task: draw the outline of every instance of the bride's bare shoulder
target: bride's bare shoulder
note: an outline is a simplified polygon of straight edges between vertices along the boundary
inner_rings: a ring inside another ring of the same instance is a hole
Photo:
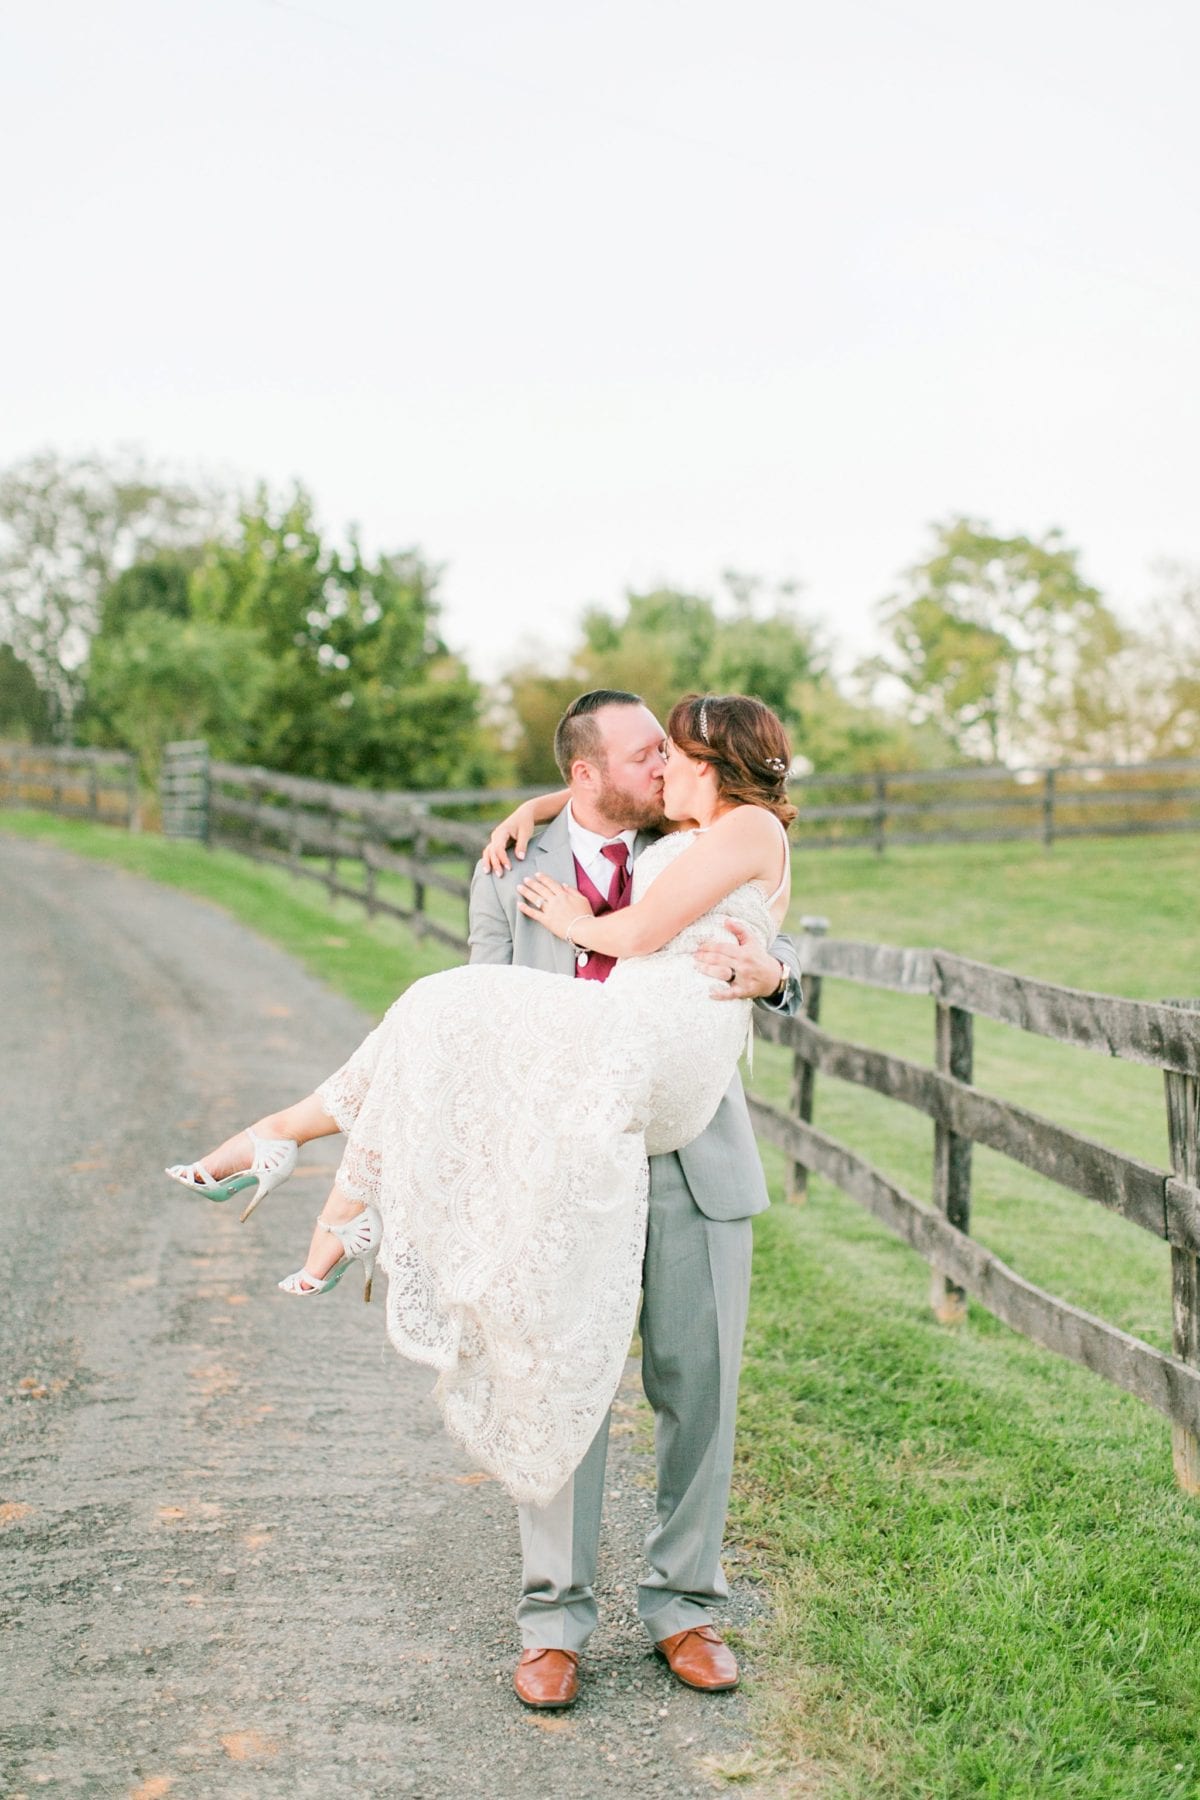
[[[713,828],[714,834],[719,832],[726,841],[752,846],[760,843],[765,846],[778,844],[780,821],[767,808],[749,804],[733,806],[718,820]]]

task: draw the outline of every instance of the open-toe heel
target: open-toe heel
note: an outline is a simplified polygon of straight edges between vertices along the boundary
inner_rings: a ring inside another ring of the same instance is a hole
[[[170,1178],[216,1202],[223,1202],[252,1185],[256,1190],[239,1217],[243,1223],[268,1193],[283,1183],[295,1170],[299,1146],[295,1140],[259,1138],[252,1130],[246,1129],[252,1145],[252,1160],[249,1167],[220,1179],[213,1177],[204,1167],[202,1162],[168,1167],[165,1172]]]
[[[314,1277],[305,1267],[277,1283],[281,1290],[296,1297],[311,1297],[328,1291],[336,1286],[353,1262],[362,1262],[364,1269],[364,1301],[370,1303],[375,1265],[382,1238],[382,1219],[375,1207],[366,1206],[362,1211],[347,1221],[339,1223],[326,1220],[323,1216],[317,1219],[318,1226],[336,1236],[342,1244],[342,1255],[323,1278]]]

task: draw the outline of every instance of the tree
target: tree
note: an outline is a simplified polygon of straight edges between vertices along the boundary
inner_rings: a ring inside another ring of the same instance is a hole
[[[1165,563],[1157,570],[1164,587],[1141,629],[1124,628],[1106,654],[1099,655],[1082,671],[1076,713],[1080,753],[1104,760],[1139,760],[1200,755],[1200,569]]]
[[[151,469],[139,455],[128,451],[108,461],[94,455],[68,459],[44,450],[0,474],[0,637],[25,663],[48,698],[55,734],[67,736],[82,690],[82,671],[98,618],[99,597],[119,572],[154,550],[189,543],[207,535],[221,511],[221,500]]]
[[[902,690],[911,723],[936,725],[965,757],[994,762],[1057,754],[1072,734],[1080,670],[1111,652],[1121,628],[1099,592],[1081,576],[1077,553],[1055,529],[1039,540],[1021,535],[1002,538],[981,522],[959,516],[935,528],[933,553],[908,572],[904,590],[881,607],[890,647],[865,670],[873,678],[890,677]]]
[[[120,635],[130,621],[147,613],[183,620],[190,616],[190,579],[203,557],[203,546],[186,550],[166,550],[144,557],[119,573],[101,593],[97,609],[96,638]]]
[[[164,744],[175,740],[205,738],[216,756],[234,759],[241,754],[252,721],[269,685],[270,669],[255,633],[243,627],[190,619],[147,608],[137,611],[121,631],[96,636],[88,669],[86,705],[80,715],[83,733],[90,742],[116,744],[136,752],[144,781],[156,782]]]
[[[776,709],[787,723],[803,728],[798,694],[829,681],[827,651],[815,628],[799,616],[793,607],[794,587],[788,583],[771,588],[756,578],[727,573],[716,598],[668,588],[627,594],[618,610],[590,607],[582,620],[582,639],[563,673],[547,673],[529,661],[511,670],[506,677],[507,700],[515,725],[515,760],[519,780],[532,783],[555,779],[550,743],[556,721],[573,696],[590,688],[611,687],[639,693],[664,724],[673,703],[687,691],[752,693]]]
[[[803,685],[792,693],[799,710],[799,724],[793,729],[803,757],[815,773],[880,771],[946,767],[962,760],[952,742],[931,722],[912,724],[899,714],[857,698],[830,680]]]
[[[50,732],[51,710],[47,695],[39,685],[32,671],[7,644],[0,644],[0,739],[37,743],[47,742]]]
[[[366,559],[354,535],[343,552],[322,541],[309,496],[299,487],[290,498],[276,504],[263,489],[241,513],[237,535],[214,544],[188,584],[193,618],[251,633],[269,668],[262,694],[245,731],[243,756],[274,769],[383,788],[471,784],[487,777],[478,726],[480,691],[461,661],[450,653],[438,632],[437,572],[414,550]]]
[[[1200,754],[1200,568],[1168,563],[1160,571],[1167,587],[1153,614],[1150,637],[1154,691],[1162,697],[1155,738],[1155,754],[1166,756],[1190,756]]]

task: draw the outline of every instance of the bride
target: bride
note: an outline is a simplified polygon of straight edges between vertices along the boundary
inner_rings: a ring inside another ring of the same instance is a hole
[[[344,1065],[304,1099],[260,1120],[194,1165],[175,1165],[167,1174],[216,1200],[253,1186],[247,1212],[293,1171],[299,1143],[345,1131],[347,1146],[302,1269],[279,1284],[288,1294],[311,1298],[332,1288],[354,1262],[362,1263],[368,1300],[376,1258],[388,1274],[387,1326],[397,1351],[440,1371],[435,1393],[448,1428],[518,1501],[542,1505],[556,1493],[580,1461],[616,1391],[635,1322],[646,1221],[647,1156],[678,1149],[703,1132],[721,1102],[750,1028],[750,1001],[717,1005],[692,953],[735,919],[769,945],[789,905],[789,743],[778,717],[753,697],[686,697],[668,719],[662,799],[666,817],[682,825],[647,848],[634,865],[631,904],[597,918],[579,890],[537,873],[519,885],[521,911],[576,949],[619,958],[608,981],[573,981],[533,968],[474,964],[427,977],[407,989]],[[536,804],[541,821],[561,809],[563,795]]]

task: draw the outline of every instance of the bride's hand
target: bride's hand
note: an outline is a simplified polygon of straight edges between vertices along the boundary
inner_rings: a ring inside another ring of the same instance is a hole
[[[507,846],[512,841],[516,860],[523,860],[530,839],[538,824],[534,801],[526,801],[519,805],[493,828],[482,854],[483,868],[494,875],[499,875],[511,867]]]
[[[518,888],[520,909],[524,915],[542,924],[560,939],[567,939],[568,927],[582,916],[592,916],[592,909],[587,899],[576,888],[564,885],[543,873],[525,878]]]

